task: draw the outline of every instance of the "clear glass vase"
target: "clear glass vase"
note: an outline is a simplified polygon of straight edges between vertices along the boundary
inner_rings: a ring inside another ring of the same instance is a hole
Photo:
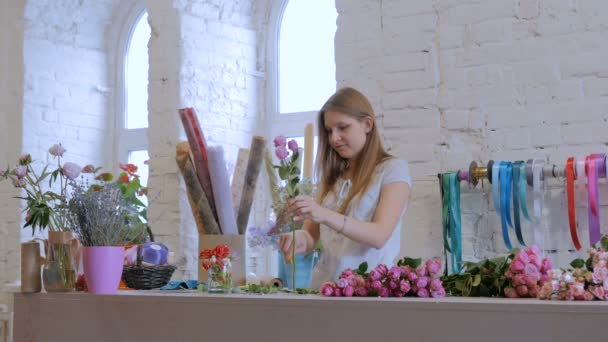
[[[231,293],[232,287],[232,279],[231,264],[228,262],[221,265],[215,263],[209,268],[208,272],[208,276],[207,289],[208,293],[215,293],[224,294]]]
[[[42,275],[44,288],[48,292],[62,292],[73,291],[75,287],[76,277],[75,264],[71,249],[73,239],[71,233],[67,232],[49,232],[49,239],[45,242],[46,254],[46,259],[43,268]]]

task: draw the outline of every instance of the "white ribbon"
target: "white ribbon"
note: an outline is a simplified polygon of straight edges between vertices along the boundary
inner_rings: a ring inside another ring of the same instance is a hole
[[[534,237],[534,242],[540,249],[544,251],[544,229],[541,218],[542,218],[542,213],[545,191],[545,183],[542,178],[545,161],[537,158],[532,160],[533,197],[534,219],[535,224],[533,229]]]

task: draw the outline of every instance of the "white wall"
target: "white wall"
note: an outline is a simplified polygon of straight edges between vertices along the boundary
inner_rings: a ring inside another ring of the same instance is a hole
[[[385,114],[380,125],[393,152],[409,161],[416,185],[403,236],[403,255],[429,257],[441,254],[441,225],[437,172],[468,168],[470,160],[545,158],[561,166],[567,156],[606,151],[608,76],[604,35],[608,4],[601,0],[496,0],[491,2],[478,0],[336,0],[339,13],[336,43],[337,83],[358,87],[370,97],[378,113]],[[146,0],[151,25],[149,102],[150,120],[151,192],[159,194],[150,209],[151,223],[160,240],[179,252],[184,265],[175,277],[194,278],[196,270],[196,233],[174,160],[175,143],[185,139],[176,111],[178,107],[195,106],[210,144],[225,144],[231,169],[238,147],[247,147],[253,134],[264,134],[260,118],[265,107],[266,39],[273,1],[172,1]],[[121,13],[135,1],[29,1],[23,15],[24,0],[0,4],[0,105],[0,164],[14,160],[22,150],[44,160],[47,147],[61,140],[75,161],[113,165],[113,157],[103,143],[112,138],[115,114],[114,43],[111,26],[120,24]],[[478,189],[463,191],[465,253],[468,258],[483,257],[503,250],[498,217],[491,209],[491,200]],[[0,184],[0,272],[0,285],[18,278],[19,209],[11,186]],[[571,245],[565,224],[563,187],[557,183],[550,189],[545,214],[553,237],[546,247],[566,250]],[[587,227],[583,208],[579,208],[581,227]]]
[[[605,151],[608,114],[608,67],[605,61],[608,54],[605,37],[608,4],[600,0],[521,0],[471,1],[461,0],[407,1],[399,0],[365,1],[338,0],[339,24],[336,40],[337,77],[341,85],[352,85],[362,88],[375,102],[377,111],[384,114],[385,133],[396,154],[409,160],[415,183],[414,193],[404,232],[404,255],[435,256],[442,252],[439,190],[436,176],[438,172],[466,170],[470,161],[515,160],[540,157],[563,167],[568,156],[577,156]],[[492,210],[486,181],[485,196],[479,188],[463,193],[463,219],[464,251],[467,258],[485,257],[504,250],[498,217]],[[545,248],[564,251],[572,247],[567,229],[564,186],[558,181],[548,192],[545,224],[550,236]],[[579,208],[580,236],[587,244],[586,208]],[[558,259],[562,262],[572,257],[561,253]]]

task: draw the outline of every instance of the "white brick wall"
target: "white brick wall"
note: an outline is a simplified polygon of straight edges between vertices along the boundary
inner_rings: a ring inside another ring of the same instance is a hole
[[[601,0],[578,1],[509,0],[485,1],[450,0],[418,1],[360,1],[336,1],[340,15],[336,43],[337,77],[341,85],[351,85],[364,89],[380,87],[378,112],[384,112],[387,137],[396,154],[410,161],[415,182],[414,194],[403,236],[404,246],[403,255],[437,256],[441,254],[441,229],[438,185],[434,173],[467,168],[470,160],[547,158],[550,162],[563,165],[567,156],[605,151],[608,111],[606,59],[608,51],[601,33],[602,22],[608,19],[607,4]],[[493,211],[486,181],[486,189],[463,190],[463,222],[466,257],[473,259],[504,251],[498,217]],[[566,225],[564,187],[559,181],[552,181],[553,187],[548,191],[545,214],[553,237],[545,247],[562,251],[572,247]],[[351,27],[361,23],[360,11],[366,9],[365,23],[379,40],[379,46],[366,45],[367,41],[354,35]],[[367,67],[371,55],[382,69]],[[561,262],[572,257],[560,252],[555,261]],[[585,227],[585,208],[580,208],[581,227]],[[587,240],[587,234],[581,229],[581,239]],[[419,109],[414,115],[411,107]]]
[[[466,168],[471,160],[546,158],[561,165],[568,156],[605,151],[608,115],[608,68],[605,62],[608,52],[603,31],[608,18],[608,6],[603,0],[497,0],[492,2],[473,0],[337,0],[338,28],[335,40],[338,84],[358,87],[370,97],[378,113],[384,113],[384,133],[394,153],[409,160],[416,185],[403,236],[403,255],[428,257],[441,255],[441,228],[437,172]],[[196,275],[196,233],[174,161],[175,142],[186,139],[176,113],[177,107],[195,106],[209,143],[225,145],[230,169],[239,147],[248,147],[252,134],[265,134],[261,117],[265,103],[266,42],[273,1],[265,0],[230,1],[204,0],[168,1],[145,0],[151,25],[149,102],[150,120],[151,191],[161,194],[150,208],[151,223],[160,240],[179,252],[184,265],[176,277],[190,278]],[[20,0],[0,3],[0,125],[0,164],[15,159],[22,149],[42,160],[49,145],[61,140],[73,161],[113,165],[112,154],[102,147],[111,139],[114,125],[114,57],[109,25],[118,25],[119,14],[135,1],[30,1]],[[466,258],[485,257],[504,250],[497,215],[493,212],[486,181],[484,189],[463,190],[463,221]],[[0,285],[18,278],[19,209],[9,185],[1,184],[0,197]],[[554,234],[546,247],[564,250],[570,247],[565,220],[563,186],[553,181],[546,200],[546,224]],[[579,219],[583,227],[587,221],[581,207]],[[556,261],[564,261],[567,256],[561,253]]]

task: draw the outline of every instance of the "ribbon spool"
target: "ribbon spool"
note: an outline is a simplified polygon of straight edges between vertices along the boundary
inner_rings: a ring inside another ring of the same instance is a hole
[[[472,161],[469,166],[469,182],[475,187],[478,183],[480,179],[487,178],[488,176],[488,168],[484,167],[479,167],[477,163],[474,161]]]

